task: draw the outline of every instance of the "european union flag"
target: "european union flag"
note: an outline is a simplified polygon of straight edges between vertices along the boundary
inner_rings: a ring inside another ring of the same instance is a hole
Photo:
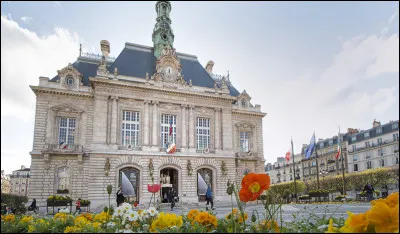
[[[314,133],[310,141],[310,145],[307,147],[306,152],[306,159],[308,159],[312,154],[315,147],[315,133]]]

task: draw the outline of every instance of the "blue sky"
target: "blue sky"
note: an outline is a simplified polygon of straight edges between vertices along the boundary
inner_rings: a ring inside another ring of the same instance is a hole
[[[174,47],[180,52],[196,55],[203,66],[210,60],[214,60],[214,73],[225,74],[229,69],[231,81],[240,92],[245,89],[252,98],[252,104],[260,104],[267,115],[263,120],[264,138],[264,154],[267,162],[272,162],[284,154],[290,144],[290,136],[294,138],[295,152],[299,152],[302,144],[308,143],[314,129],[318,138],[328,138],[336,134],[340,125],[343,132],[349,127],[364,129],[371,127],[374,118],[383,122],[399,118],[399,33],[398,2],[219,2],[172,2],[171,20],[175,36]],[[100,53],[100,40],[108,40],[111,45],[111,56],[117,57],[126,42],[152,46],[151,36],[155,21],[155,2],[13,2],[1,1],[1,8],[1,69],[2,112],[1,149],[2,170],[10,172],[23,164],[29,167],[33,136],[35,96],[28,85],[37,85],[39,76],[54,77],[57,71],[76,59],[81,42],[85,51]]]

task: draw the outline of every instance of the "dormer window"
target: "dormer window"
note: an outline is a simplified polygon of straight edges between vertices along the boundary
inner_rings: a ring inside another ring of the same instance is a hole
[[[66,79],[66,83],[68,87],[72,87],[74,84],[74,78],[72,76],[68,76]]]

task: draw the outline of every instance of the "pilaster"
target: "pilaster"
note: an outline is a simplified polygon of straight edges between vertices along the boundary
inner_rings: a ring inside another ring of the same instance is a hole
[[[186,109],[187,105],[186,104],[182,104],[181,107],[181,120],[182,124],[181,131],[181,140],[182,138],[181,148],[183,149],[187,147],[187,140],[186,133],[187,129],[186,124]]]
[[[112,108],[111,127],[111,144],[117,144],[117,124],[118,114],[117,109],[118,102],[117,102],[119,98],[117,96],[113,96],[111,97],[112,101]]]
[[[156,148],[158,148],[158,125],[159,127],[158,120],[158,106],[157,106],[159,103],[160,102],[152,100],[153,107],[153,111],[152,116],[153,114],[152,133],[152,146]]]
[[[195,151],[194,133],[194,121],[193,110],[195,106],[193,105],[189,105],[189,150],[191,151]]]

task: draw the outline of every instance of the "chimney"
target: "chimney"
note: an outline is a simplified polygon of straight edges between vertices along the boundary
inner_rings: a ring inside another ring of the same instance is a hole
[[[358,133],[359,131],[359,130],[352,128],[348,128],[347,133],[354,134],[354,133]]]
[[[110,52],[110,43],[106,40],[102,40],[100,43],[101,47],[101,51],[103,55],[103,56],[108,57]]]
[[[206,71],[210,74],[212,74],[213,70],[214,63],[211,59],[207,64],[205,68]]]
[[[373,128],[380,126],[382,124],[379,122],[375,120],[377,119],[374,119],[373,124]]]
[[[21,170],[25,169],[25,166],[23,164],[21,167]]]

